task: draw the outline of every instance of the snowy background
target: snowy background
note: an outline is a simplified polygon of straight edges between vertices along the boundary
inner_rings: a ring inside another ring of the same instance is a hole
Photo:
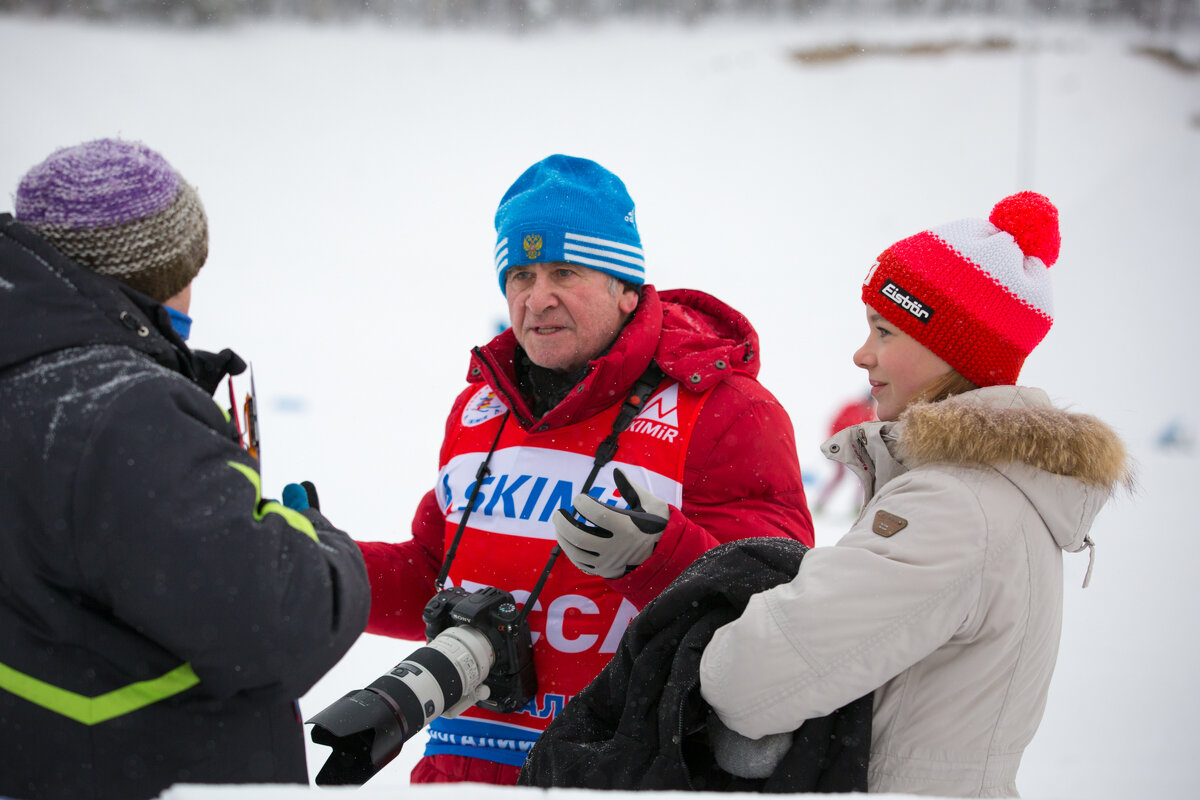
[[[469,347],[490,337],[506,314],[491,262],[494,205],[524,167],[555,151],[594,158],[623,177],[636,202],[651,283],[709,291],[747,314],[762,335],[763,380],[792,414],[812,493],[828,473],[817,449],[836,406],[866,389],[849,356],[867,333],[857,287],[882,248],[924,228],[963,216],[985,217],[998,199],[1022,187],[1044,192],[1060,207],[1064,245],[1055,276],[1057,324],[1026,366],[1021,380],[1115,425],[1139,461],[1140,490],[1109,505],[1091,534],[1099,546],[1092,588],[1081,590],[1087,556],[1067,558],[1065,637],[1046,716],[1017,781],[1026,798],[1194,797],[1195,720],[1200,717],[1200,604],[1195,589],[1200,545],[1188,499],[1197,478],[1197,450],[1155,444],[1170,425],[1194,437],[1199,426],[1200,342],[1194,311],[1200,286],[1196,240],[1200,155],[1200,34],[991,21],[670,25],[547,29],[521,36],[492,32],[418,32],[355,24],[320,28],[280,23],[203,31],[107,27],[0,16],[0,49],[9,78],[0,124],[0,206],[8,211],[19,177],[54,148],[106,135],[140,139],[162,152],[199,190],[210,219],[211,257],[194,286],[192,345],[211,350],[231,345],[254,364],[261,405],[266,488],[308,478],[317,484],[327,516],[361,540],[404,539],[417,500],[433,483],[444,416],[464,377]],[[301,702],[306,717],[390,668],[416,645],[367,636]],[[422,745],[418,738],[359,795],[395,797]],[[307,795],[317,790],[175,788],[171,799]],[[817,519],[819,543],[832,543],[849,525],[848,511],[837,509]],[[854,44],[841,60],[796,58],[797,52]],[[905,54],[912,45],[961,44],[943,53]],[[524,790],[481,789],[471,795],[499,800]],[[327,752],[310,744],[310,769],[315,775]],[[1171,48],[1181,59],[1152,58],[1146,48]],[[402,789],[435,800],[449,790]]]

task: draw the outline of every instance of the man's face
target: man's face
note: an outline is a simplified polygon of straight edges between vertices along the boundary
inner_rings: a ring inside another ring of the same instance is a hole
[[[569,372],[579,368],[600,355],[614,340],[628,316],[637,308],[639,294],[617,282],[615,292],[610,289],[610,279],[606,273],[563,261],[516,266],[509,269],[506,278],[506,294],[512,327],[518,341],[535,364],[558,372]]]

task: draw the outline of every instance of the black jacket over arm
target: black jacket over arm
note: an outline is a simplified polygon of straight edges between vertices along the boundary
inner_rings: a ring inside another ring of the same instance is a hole
[[[537,741],[521,773],[520,784],[601,789],[626,789],[788,792],[865,792],[873,696],[867,695],[823,718],[808,720],[794,733],[792,746],[773,774],[765,779],[744,779],[726,773],[717,766],[708,746],[706,726],[710,709],[699,694],[699,664],[703,650],[717,628],[737,618],[752,595],[794,578],[806,548],[794,540],[759,537],[726,543],[703,555],[632,621],[613,660],[584,691],[576,695]]]

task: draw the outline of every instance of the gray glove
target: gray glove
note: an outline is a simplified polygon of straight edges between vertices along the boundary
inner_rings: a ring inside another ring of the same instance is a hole
[[[751,739],[736,732],[724,725],[715,712],[709,714],[707,722],[708,742],[718,766],[727,773],[745,778],[766,778],[772,775],[792,745],[792,732],[767,735],[760,739]]]
[[[583,572],[610,579],[622,577],[642,563],[649,557],[667,525],[671,513],[668,504],[642,487],[629,480],[619,468],[613,473],[617,487],[629,508],[621,509],[606,505],[583,493],[574,498],[574,511],[581,519],[576,519],[565,509],[560,509],[552,518],[561,551]]]

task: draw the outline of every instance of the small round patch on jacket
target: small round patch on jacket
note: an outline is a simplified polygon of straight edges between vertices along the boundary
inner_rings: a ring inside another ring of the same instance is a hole
[[[872,531],[876,534],[885,537],[890,537],[904,528],[908,526],[908,520],[881,510],[876,513],[873,524]]]
[[[467,427],[477,426],[504,413],[508,409],[491,388],[485,385],[470,399],[464,408],[462,415],[462,424]]]

